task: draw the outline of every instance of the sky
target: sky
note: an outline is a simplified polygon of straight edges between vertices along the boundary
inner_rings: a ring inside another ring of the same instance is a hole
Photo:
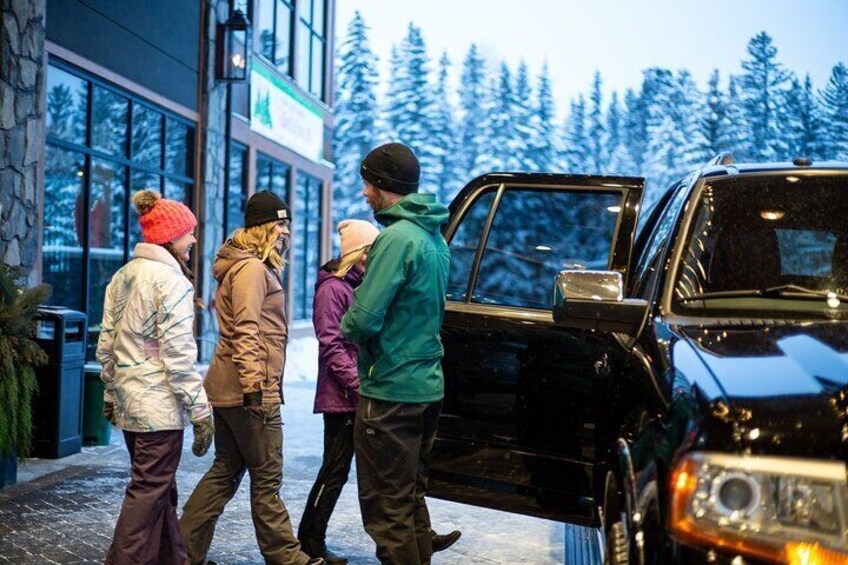
[[[341,41],[356,9],[360,11],[370,29],[369,38],[372,50],[378,55],[384,84],[391,45],[401,43],[410,21],[421,28],[434,67],[443,50],[448,53],[457,76],[469,45],[475,42],[489,60],[506,60],[514,70],[521,58],[528,64],[532,77],[537,76],[545,60],[549,65],[558,113],[562,114],[569,101],[579,93],[588,93],[596,69],[601,72],[605,97],[614,89],[622,92],[629,87],[639,87],[642,70],[653,66],[690,70],[697,83],[704,88],[712,70],[717,67],[725,81],[728,73],[739,73],[749,39],[761,31],[767,31],[778,50],[778,60],[799,76],[809,73],[816,87],[824,87],[835,63],[848,63],[848,0],[336,0],[337,41]]]

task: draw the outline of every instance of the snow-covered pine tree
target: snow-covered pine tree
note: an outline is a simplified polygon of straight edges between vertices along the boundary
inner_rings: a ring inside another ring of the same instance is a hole
[[[433,138],[432,143],[438,159],[435,171],[439,179],[437,195],[441,202],[448,203],[470,178],[466,178],[465,173],[460,162],[459,143],[455,116],[448,85],[448,79],[450,63],[447,53],[443,52],[439,65],[438,76],[435,91],[435,112],[433,120]]]
[[[748,57],[741,63],[745,72],[741,76],[742,95],[749,125],[749,135],[751,140],[750,159],[760,162],[786,159],[786,145],[780,134],[780,123],[782,118],[785,90],[787,86],[788,74],[777,60],[777,49],[773,46],[771,37],[766,32],[761,32],[750,40],[747,47]]]
[[[641,95],[635,93],[632,89],[627,88],[624,99],[626,110],[623,132],[623,141],[632,167],[632,173],[639,176],[644,176],[645,158],[648,140],[646,108]]]
[[[387,102],[387,113],[396,141],[407,144],[415,153],[421,165],[421,173],[419,191],[424,192],[436,193],[440,179],[438,175],[438,155],[433,143],[433,122],[435,111],[435,99],[432,85],[430,81],[430,62],[420,28],[410,22],[407,33],[396,56],[397,76],[390,77],[392,85]]]
[[[563,126],[563,141],[561,157],[561,168],[571,174],[583,174],[587,168],[588,141],[586,136],[585,117],[585,101],[582,93],[576,101],[571,102],[570,112]]]
[[[735,76],[730,76],[728,81],[727,102],[727,131],[726,135],[728,147],[737,162],[748,161],[751,157],[751,141],[748,135],[750,128],[743,98],[739,86],[740,78]]]
[[[533,129],[530,147],[529,159],[532,163],[532,170],[544,172],[553,172],[556,167],[556,127],[554,122],[555,110],[549,73],[550,72],[546,61],[539,76],[532,109],[531,124]]]
[[[380,140],[380,144],[399,140],[398,130],[403,119],[404,104],[397,101],[408,91],[406,73],[405,58],[400,48],[393,44],[390,51],[388,85],[386,89],[384,106],[381,114],[384,126],[382,130],[383,135]]]
[[[587,117],[587,136],[588,154],[586,160],[587,168],[585,172],[593,174],[601,174],[607,170],[606,131],[603,121],[601,84],[602,84],[600,72],[596,71],[593,81],[592,88],[589,98]]]
[[[821,101],[824,113],[828,122],[827,133],[825,142],[826,158],[831,159],[848,160],[848,67],[843,63],[839,63],[833,69],[827,85],[821,93]]]
[[[698,110],[697,130],[695,135],[693,151],[693,159],[696,165],[702,164],[713,158],[721,152],[730,150],[730,141],[728,136],[730,132],[730,127],[728,115],[728,106],[726,98],[720,87],[720,75],[718,70],[714,69],[709,79],[707,92]]]
[[[365,155],[378,144],[379,135],[376,122],[377,108],[375,88],[378,81],[377,58],[369,47],[368,28],[358,10],[350,22],[346,35],[339,48],[339,61],[337,67],[337,90],[335,98],[335,124],[333,140],[333,149],[336,166],[333,196],[334,225],[346,218],[371,219],[372,213],[361,195],[360,164]]]
[[[612,91],[610,102],[606,116],[607,146],[608,158],[605,172],[612,175],[633,175],[637,174],[624,141],[624,121],[625,117],[620,103],[617,91]]]
[[[531,155],[533,139],[535,132],[532,122],[533,111],[532,106],[532,95],[526,63],[522,59],[516,73],[513,116],[514,127],[513,132],[513,139],[515,150],[514,160],[515,170],[526,172],[535,172],[535,163]]]
[[[485,104],[487,89],[486,70],[485,61],[479,53],[476,45],[472,43],[464,61],[459,90],[461,115],[460,130],[461,144],[459,154],[465,173],[465,178],[470,179],[479,175],[482,171],[480,156],[485,150],[486,138],[483,126],[487,114]]]
[[[479,156],[479,162],[485,172],[500,171],[516,171],[519,166],[517,155],[518,147],[515,126],[515,95],[512,74],[506,62],[501,62],[499,75],[492,78],[492,86],[489,90],[488,97],[488,111],[483,128],[487,141],[484,152]]]
[[[787,158],[805,157],[817,160],[823,158],[825,152],[824,141],[825,135],[824,124],[809,74],[806,75],[803,86],[796,76],[791,78],[791,86],[786,94],[785,117],[781,124],[783,136],[787,144]]]

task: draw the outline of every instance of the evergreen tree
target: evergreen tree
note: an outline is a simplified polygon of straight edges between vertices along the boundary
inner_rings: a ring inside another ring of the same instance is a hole
[[[486,138],[482,125],[485,121],[487,112],[485,107],[486,93],[486,73],[485,62],[479,54],[475,44],[471,44],[467,55],[464,61],[460,89],[460,105],[462,114],[460,127],[462,164],[466,172],[465,177],[470,179],[478,175],[483,171],[480,162],[481,155],[486,151]]]
[[[705,163],[720,153],[730,150],[730,141],[728,136],[730,132],[730,127],[728,115],[728,105],[725,94],[720,90],[720,77],[718,69],[712,72],[708,84],[708,90],[698,113],[698,126],[694,142],[694,153],[693,158],[696,163]]]
[[[585,123],[585,101],[582,93],[576,101],[572,101],[570,113],[566,119],[563,129],[563,149],[561,159],[562,166],[569,174],[582,174],[587,167],[588,146]]]
[[[482,128],[486,135],[487,142],[485,153],[481,154],[478,161],[484,172],[503,171],[513,171],[518,169],[518,164],[516,156],[515,115],[515,99],[512,75],[507,63],[502,61],[499,76],[492,78],[492,85],[489,91],[487,107],[487,115]]]
[[[606,130],[603,121],[602,108],[601,79],[600,72],[595,72],[591,93],[589,97],[589,104],[587,120],[587,135],[588,153],[586,161],[588,167],[586,173],[600,174],[607,169],[607,159],[605,147]]]
[[[848,160],[848,68],[844,63],[839,63],[833,69],[827,85],[821,94],[822,106],[828,123],[827,134],[825,140],[825,158],[843,160]]]
[[[391,78],[392,82],[387,108],[387,115],[396,140],[406,144],[414,151],[421,165],[420,191],[434,193],[438,190],[440,179],[437,172],[439,159],[436,148],[432,144],[434,134],[433,121],[435,113],[435,98],[432,85],[429,80],[430,63],[423,37],[419,28],[410,23],[406,36],[392,61],[396,75]]]
[[[434,135],[433,144],[438,160],[435,172],[440,180],[437,193],[441,202],[449,202],[469,179],[465,175],[461,165],[456,122],[447,84],[450,65],[450,61],[445,51],[439,62],[439,71],[435,94],[436,105],[433,126]]]
[[[625,95],[626,116],[624,122],[624,128],[623,137],[629,160],[633,167],[632,173],[639,176],[644,176],[645,157],[647,149],[648,139],[646,107],[641,95],[636,94],[632,89],[627,89]]]
[[[749,160],[751,153],[751,141],[748,136],[750,128],[743,98],[739,86],[740,78],[731,75],[728,82],[727,103],[727,131],[726,136],[728,147],[737,162]]]
[[[555,169],[556,153],[555,133],[556,127],[554,123],[555,111],[548,66],[545,62],[539,76],[536,90],[535,102],[533,106],[531,119],[532,131],[529,152],[529,160],[532,164],[530,170],[546,172],[551,172]]]
[[[378,81],[378,73],[376,67],[376,57],[370,48],[367,36],[368,28],[358,10],[349,24],[346,37],[339,47],[339,63],[337,67],[337,85],[333,147],[336,166],[334,193],[334,224],[345,218],[371,219],[371,211],[360,194],[361,181],[359,174],[359,166],[363,158],[377,143],[378,135],[376,119],[377,107],[375,88]]]
[[[787,158],[804,157],[815,159],[820,159],[825,155],[824,138],[824,125],[809,75],[806,75],[803,87],[797,77],[792,77],[791,81],[792,85],[786,95],[786,118],[782,123],[783,136],[787,144]]]
[[[742,92],[750,129],[749,134],[751,140],[750,157],[756,161],[772,161],[786,158],[786,146],[780,134],[780,124],[782,116],[784,97],[788,76],[780,63],[776,60],[777,50],[772,44],[772,39],[767,33],[761,32],[748,42],[747,52],[750,57],[742,62],[742,66],[745,71],[741,77]]]
[[[531,149],[535,132],[532,123],[532,96],[527,67],[523,59],[519,65],[516,75],[515,86],[515,93],[513,99],[513,140],[516,153],[513,156],[514,169],[519,171],[530,172],[537,170],[531,155]]]
[[[637,175],[636,171],[626,147],[624,137],[624,116],[617,92],[613,91],[607,113],[606,122],[608,159],[606,166],[606,173],[614,175]]]

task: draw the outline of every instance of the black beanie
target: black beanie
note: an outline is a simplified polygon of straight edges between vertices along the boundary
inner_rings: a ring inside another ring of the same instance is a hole
[[[281,198],[272,192],[265,190],[253,194],[249,199],[246,205],[244,219],[244,227],[248,228],[274,221],[281,220],[291,220],[291,215],[289,207]]]
[[[380,189],[399,194],[408,194],[417,192],[420,174],[420,167],[419,162],[410,148],[400,143],[390,143],[375,148],[366,156],[361,165],[361,175],[363,179]]]

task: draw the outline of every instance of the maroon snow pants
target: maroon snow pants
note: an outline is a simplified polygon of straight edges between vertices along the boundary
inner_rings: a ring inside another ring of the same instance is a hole
[[[176,472],[181,456],[183,441],[183,429],[141,433],[123,431],[132,466],[130,483],[127,488],[111,545],[106,556],[106,565],[185,565],[187,561],[186,553],[176,513],[178,499]]]

